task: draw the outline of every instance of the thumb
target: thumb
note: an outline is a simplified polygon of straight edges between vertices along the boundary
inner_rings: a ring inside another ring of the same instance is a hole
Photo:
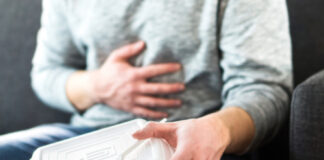
[[[175,127],[170,123],[164,123],[150,122],[142,129],[134,133],[133,136],[134,138],[142,140],[142,139],[153,138],[161,138],[168,139],[173,133],[175,129],[174,129]]]
[[[131,44],[127,45],[116,50],[112,52],[112,53],[109,59],[112,60],[126,60],[140,53],[145,47],[145,43],[142,41],[138,41],[138,42]]]

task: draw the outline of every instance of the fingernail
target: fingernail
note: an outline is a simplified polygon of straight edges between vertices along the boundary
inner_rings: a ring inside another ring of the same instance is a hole
[[[134,132],[132,135],[133,137],[137,137],[138,133],[138,131]]]
[[[137,48],[141,48],[144,44],[144,42],[142,41],[138,41],[137,43],[136,41],[135,47]]]
[[[181,64],[176,64],[176,69],[181,69],[182,65],[181,67]]]
[[[180,84],[179,86],[180,90],[184,90],[185,89],[185,85],[184,84]]]
[[[176,102],[178,106],[179,104],[179,107],[182,103],[182,100],[181,102],[180,100]]]
[[[139,139],[138,135],[132,135],[133,138],[138,139]]]

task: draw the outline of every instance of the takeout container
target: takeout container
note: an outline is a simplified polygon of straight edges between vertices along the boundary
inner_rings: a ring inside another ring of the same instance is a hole
[[[89,133],[69,139],[65,140],[42,147],[39,148],[35,151],[31,160],[169,160],[174,152],[174,149],[167,143],[161,139],[150,139],[142,141],[138,141],[131,136],[136,131],[143,128],[146,124],[148,122],[142,119],[137,119],[110,127],[102,129]]]

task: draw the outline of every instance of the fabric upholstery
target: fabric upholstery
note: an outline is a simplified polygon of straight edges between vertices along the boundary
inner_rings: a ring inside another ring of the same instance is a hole
[[[324,159],[324,143],[323,139],[324,111],[324,73],[322,72],[301,85],[295,90],[291,111],[290,134],[290,160],[299,160],[310,159],[315,160],[320,159]],[[295,86],[306,80],[310,76],[324,68],[324,23],[324,19],[323,15],[324,11],[324,0],[313,0],[309,1],[305,0],[288,0],[289,11],[290,13],[291,30],[293,46],[294,75],[295,81]]]
[[[12,131],[28,128],[39,124],[53,122],[67,122],[69,116],[60,112],[45,107],[35,96],[30,86],[30,81],[31,59],[34,53],[36,42],[36,34],[40,25],[41,0],[0,0],[0,71],[0,134],[6,133]]]
[[[324,145],[324,81],[324,70],[309,79],[297,87],[294,93],[292,103],[291,114],[291,118],[290,125],[291,123],[290,136],[290,152],[292,160],[303,160],[307,159],[316,160],[322,160],[324,157],[324,151],[323,153]]]

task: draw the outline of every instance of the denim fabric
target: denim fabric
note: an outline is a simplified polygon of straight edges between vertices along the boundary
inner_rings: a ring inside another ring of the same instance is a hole
[[[323,71],[313,76],[303,83],[297,87],[294,93],[292,104],[291,114],[290,143],[290,156],[291,160],[323,160],[324,158],[324,106],[324,71]]]
[[[70,125],[62,124],[50,124],[48,125],[44,125],[40,126],[30,129],[0,136],[0,160],[29,160],[31,157],[33,152],[39,147],[55,142],[76,136],[95,130],[87,127],[74,127]]]

